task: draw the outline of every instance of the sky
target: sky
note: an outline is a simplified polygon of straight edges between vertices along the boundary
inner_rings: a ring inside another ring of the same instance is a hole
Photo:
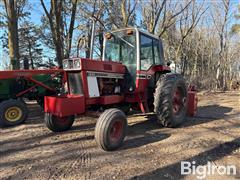
[[[1,39],[0,42],[0,71],[1,69],[1,61],[3,58],[3,47]],[[0,28],[0,37],[1,37],[4,31],[4,30],[1,26]],[[0,23],[3,19],[3,18],[0,14]],[[1,6],[0,7],[0,12],[4,11],[3,10]]]

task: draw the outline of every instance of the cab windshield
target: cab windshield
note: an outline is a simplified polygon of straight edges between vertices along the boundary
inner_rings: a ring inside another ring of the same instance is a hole
[[[109,38],[106,38],[105,51],[105,59],[110,61],[119,62],[120,62],[127,66],[136,66],[136,58],[135,60],[136,54],[136,39],[135,32],[133,31],[130,32],[132,33],[127,33],[127,30],[123,30],[125,31],[120,31],[112,33],[111,34]]]

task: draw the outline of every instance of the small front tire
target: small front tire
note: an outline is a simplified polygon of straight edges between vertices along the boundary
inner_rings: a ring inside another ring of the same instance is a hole
[[[125,114],[120,110],[116,108],[112,108],[107,110],[106,110],[102,113],[97,122],[95,129],[95,139],[97,143],[103,150],[107,151],[111,151],[115,150],[121,146],[124,140],[126,134],[127,126],[127,120]]]
[[[72,126],[74,122],[75,116],[73,115],[71,116],[59,117],[49,113],[45,113],[45,117],[44,118],[46,126],[52,131],[55,132],[61,132],[69,130]]]

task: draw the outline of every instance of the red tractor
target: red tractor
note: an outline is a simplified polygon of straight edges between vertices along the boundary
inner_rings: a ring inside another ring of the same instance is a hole
[[[117,149],[122,144],[126,134],[127,126],[127,119],[124,112],[130,109],[139,109],[143,113],[152,112],[156,113],[158,123],[166,127],[175,127],[181,124],[184,120],[188,110],[188,106],[191,106],[189,114],[193,115],[196,108],[196,100],[192,90],[188,93],[185,81],[181,75],[171,73],[170,68],[165,65],[164,61],[162,41],[158,37],[145,32],[136,28],[127,28],[105,34],[104,41],[103,56],[103,60],[96,60],[80,58],[71,58],[63,61],[63,68],[65,72],[66,85],[65,86],[65,93],[53,96],[45,96],[44,102],[45,118],[46,126],[51,130],[57,132],[64,131],[70,129],[74,121],[76,115],[83,114],[89,109],[103,109],[105,110],[100,116],[96,124],[95,131],[95,138],[98,145],[103,149],[108,151]],[[191,100],[188,99],[188,94],[191,94]]]

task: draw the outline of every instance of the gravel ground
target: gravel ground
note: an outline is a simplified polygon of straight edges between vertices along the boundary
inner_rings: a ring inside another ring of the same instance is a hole
[[[213,175],[208,175],[206,179],[240,179],[240,94],[236,92],[229,92],[225,93],[218,93],[203,95],[203,93],[199,95],[199,105],[197,117],[191,118],[186,118],[185,122],[181,127],[173,129],[163,128],[156,124],[154,115],[133,115],[128,117],[129,128],[128,129],[128,135],[122,148],[113,152],[105,152],[98,148],[94,140],[94,128],[97,118],[92,115],[85,117],[81,117],[76,120],[71,130],[63,133],[54,133],[49,131],[43,123],[43,113],[37,104],[32,103],[28,105],[30,109],[30,116],[26,123],[22,125],[10,128],[0,129],[0,179],[181,179],[196,179],[197,175],[181,175],[181,162],[186,161],[191,162],[195,161],[195,166],[201,165],[205,165],[209,162],[217,167],[231,165],[236,167],[236,175],[220,175],[216,173]]]

